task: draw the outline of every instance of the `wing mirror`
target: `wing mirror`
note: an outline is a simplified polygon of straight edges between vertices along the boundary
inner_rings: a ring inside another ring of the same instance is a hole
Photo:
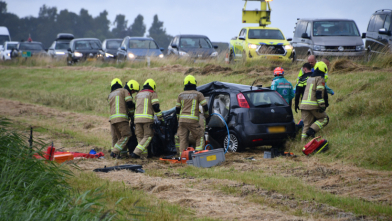
[[[160,48],[160,52],[161,50],[163,53],[164,49],[165,48]]]
[[[391,31],[386,30],[385,28],[380,28],[382,29],[379,29],[378,33],[381,34],[387,35],[391,35]]]
[[[121,46],[120,49],[125,51],[127,49],[123,46]]]
[[[69,49],[68,47],[67,51],[70,52],[72,52],[70,47]]]
[[[363,39],[366,38],[366,33],[362,33],[362,37]]]
[[[241,40],[245,40],[245,37],[243,36],[239,36],[238,39]]]
[[[310,35],[309,37],[307,33],[303,33],[301,36],[301,38],[310,39]]]
[[[287,41],[292,41],[292,38],[288,38]]]
[[[178,48],[176,44],[172,44],[171,47],[174,48]]]
[[[214,49],[218,49],[218,46],[216,45],[213,46]]]

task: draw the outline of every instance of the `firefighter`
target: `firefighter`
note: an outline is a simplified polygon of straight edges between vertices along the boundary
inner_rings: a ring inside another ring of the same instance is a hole
[[[299,104],[303,97],[305,91],[306,85],[307,80],[309,76],[311,76],[313,72],[311,70],[312,68],[310,63],[305,63],[302,68],[303,75],[297,80],[297,83],[295,93],[295,103],[294,108],[296,113],[298,113],[299,105]]]
[[[284,78],[284,69],[280,67],[276,67],[278,68],[275,68],[274,73],[275,78],[273,80],[271,86],[271,90],[276,90],[286,101],[290,106],[291,108],[292,104],[292,100],[294,97],[293,87],[291,83]]]
[[[203,150],[204,138],[204,134],[202,134],[203,127],[202,129],[199,122],[199,103],[203,108],[205,117],[207,120],[209,116],[207,103],[202,93],[198,92],[196,89],[196,79],[191,75],[187,75],[184,80],[184,92],[180,93],[177,100],[176,107],[176,111],[179,118],[179,127],[177,133],[180,141],[179,156],[187,147],[189,142],[188,139],[188,132],[190,132],[196,142],[195,149],[198,151]]]
[[[130,127],[132,134],[128,143],[128,149],[129,153],[132,153],[136,147],[137,145],[137,140],[135,132],[135,126],[134,117],[135,105],[132,106],[134,107],[129,108],[128,116],[130,120]],[[140,86],[138,82],[134,80],[129,80],[131,81],[127,82],[124,88],[125,89],[127,89],[130,93],[132,97],[134,104],[135,102],[135,97],[138,92],[139,92],[140,88]]]
[[[132,98],[127,90],[123,89],[122,83],[120,79],[116,78],[111,81],[111,92],[108,97],[108,101],[110,106],[110,117],[109,121],[111,125],[112,135],[113,136],[112,141],[113,141],[112,145],[111,156],[114,158],[120,158],[120,152],[123,150],[132,134],[131,133],[129,126],[128,112],[128,108],[133,106]]]
[[[325,87],[325,74],[328,70],[327,65],[323,62],[317,62],[314,67],[314,71],[310,77],[308,78],[307,83],[303,97],[300,107],[301,111],[301,116],[304,123],[304,127],[302,132],[301,141],[304,141],[308,137],[314,137],[315,133],[316,133],[328,124],[329,118],[325,111],[326,107],[324,99]]]
[[[163,116],[159,106],[159,102],[157,93],[155,92],[156,88],[156,82],[152,79],[147,79],[144,84],[142,89],[136,96],[135,124],[135,131],[138,143],[134,151],[131,155],[132,158],[140,158],[141,155],[147,153],[147,149],[151,141],[154,134],[153,132],[152,125],[154,121],[154,112],[158,119],[159,120],[163,121]]]

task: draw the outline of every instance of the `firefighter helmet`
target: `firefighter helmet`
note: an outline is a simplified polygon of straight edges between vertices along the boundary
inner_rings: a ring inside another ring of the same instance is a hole
[[[118,78],[114,78],[111,82],[111,88],[114,84],[118,83],[122,88],[123,86],[121,80]]]
[[[197,83],[197,82],[194,76],[190,75],[189,75],[185,77],[184,81],[184,85],[191,84],[192,84],[196,85]]]
[[[278,67],[274,69],[274,76],[283,76],[284,74],[284,69],[280,67]]]
[[[134,80],[130,80],[127,84],[127,85],[129,89],[130,90],[139,91],[140,89],[139,83],[138,82]]]
[[[156,84],[154,80],[152,79],[147,79],[144,84],[144,86],[148,85],[154,90],[156,90]]]
[[[326,64],[324,62],[320,61],[316,63],[314,67],[315,72],[317,70],[318,70],[324,73],[327,73],[328,72],[328,68]]]

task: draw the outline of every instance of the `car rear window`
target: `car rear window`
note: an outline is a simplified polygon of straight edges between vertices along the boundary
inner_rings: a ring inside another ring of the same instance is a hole
[[[275,92],[273,91],[256,91],[254,92],[249,92],[243,93],[247,99],[247,101],[255,107],[260,107],[279,106],[287,106],[287,104],[284,99]]]
[[[41,44],[35,43],[21,43],[19,49],[22,50],[43,50],[43,48]]]

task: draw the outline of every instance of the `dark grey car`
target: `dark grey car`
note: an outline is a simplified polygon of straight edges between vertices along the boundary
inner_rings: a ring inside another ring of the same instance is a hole
[[[364,56],[364,45],[359,31],[355,22],[355,21],[347,19],[298,19],[294,33],[294,37],[291,43],[296,57],[303,57],[308,55],[325,56],[342,56],[353,57]]]
[[[371,18],[368,25],[366,36],[365,46],[367,53],[368,59],[371,59],[372,54],[376,54],[382,52],[392,52],[392,10],[388,9],[382,9],[384,10],[379,10],[374,13]]]
[[[194,59],[206,59],[215,58],[219,53],[215,50],[219,47],[213,45],[207,36],[201,35],[176,35],[171,42],[168,47],[168,55],[174,55],[180,57]]]
[[[151,38],[139,37],[132,37],[126,36],[128,37],[125,37],[121,44],[120,48],[117,52],[117,61],[121,62],[122,61],[143,61],[147,58],[164,58],[164,56],[162,52],[164,50],[163,48],[159,48],[158,44]]]
[[[98,59],[102,55],[98,52],[102,49],[102,45],[100,40],[95,38],[78,38],[72,40],[69,45],[68,51],[67,62],[68,65],[71,65],[77,62],[82,61],[93,61]]]

